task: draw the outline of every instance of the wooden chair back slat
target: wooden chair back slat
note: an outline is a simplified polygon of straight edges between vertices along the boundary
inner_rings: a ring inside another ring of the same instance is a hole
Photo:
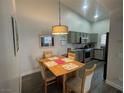
[[[41,61],[38,61],[40,67],[42,78],[45,80],[46,79],[45,68]]]
[[[74,53],[69,52],[68,54],[68,58],[75,60],[76,58],[76,54]]]
[[[43,56],[44,58],[48,58],[52,56],[53,55],[52,51],[44,51]]]
[[[94,64],[92,68],[88,69],[85,69],[84,76],[82,79],[81,89],[81,93],[88,93],[88,92],[90,89],[92,79],[94,72],[96,68],[96,64]]]

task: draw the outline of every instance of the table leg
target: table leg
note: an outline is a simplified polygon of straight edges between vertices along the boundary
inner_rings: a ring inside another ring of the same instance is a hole
[[[63,75],[63,93],[66,93],[66,85],[65,87],[66,79],[66,75]]]

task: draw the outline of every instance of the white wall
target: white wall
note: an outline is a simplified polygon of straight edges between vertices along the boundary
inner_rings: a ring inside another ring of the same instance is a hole
[[[112,11],[110,24],[110,30],[109,43],[108,56],[108,60],[107,75],[107,80],[106,80],[108,84],[112,85],[112,86],[117,88],[121,90],[123,89],[123,12],[122,14],[123,7],[119,7],[121,8],[115,9],[116,10]]]
[[[96,22],[92,24],[92,28],[91,32],[96,33],[104,33],[109,32],[110,28],[109,30],[110,23],[110,19],[106,19],[104,20],[103,20]]]
[[[100,48],[101,35],[107,32],[109,32],[110,28],[110,19],[106,19],[104,20],[103,20],[96,22],[91,25],[91,33],[98,33],[98,39],[97,46],[95,47]]]
[[[11,20],[11,15],[16,15],[14,14],[14,10],[13,6],[14,0],[0,0],[0,93],[19,93],[19,67],[18,54],[16,57],[14,56],[13,43],[12,27]]]
[[[46,50],[50,49],[54,51],[56,55],[57,54],[62,54],[66,53],[67,48],[73,47],[76,45],[72,45],[68,44],[64,46],[61,46],[60,41],[61,37],[57,36],[55,38],[55,45],[54,47],[44,48],[39,47],[39,34],[51,34],[51,26],[57,24],[58,24],[58,5],[57,1],[53,0],[17,0],[17,10],[19,26],[20,42],[20,47],[21,53],[20,57],[21,61],[21,74],[23,75],[31,73],[35,71],[38,71],[38,66],[34,59],[37,57],[42,56],[43,51]],[[90,23],[72,11],[63,6],[62,9],[62,24],[65,24],[69,26],[69,30],[75,31],[90,32]]]

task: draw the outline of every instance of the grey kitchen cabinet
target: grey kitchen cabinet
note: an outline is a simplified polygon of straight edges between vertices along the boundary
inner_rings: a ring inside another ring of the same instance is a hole
[[[87,33],[81,33],[81,43],[89,43],[89,34]]]
[[[104,50],[102,49],[94,49],[94,59],[103,60],[104,60]]]
[[[97,43],[98,41],[98,34],[96,33],[90,33],[89,36],[89,42],[93,42]]]
[[[68,43],[79,44],[81,40],[81,37],[80,32],[77,32],[69,31],[68,36]]]
[[[68,36],[68,43],[78,44],[83,43],[87,43],[91,42],[96,43],[98,42],[98,34],[96,33],[89,33],[79,32],[69,31]]]
[[[75,36],[75,32],[69,31],[68,36],[68,43],[75,43],[76,39],[75,41],[76,34]]]
[[[76,43],[79,43],[77,44],[81,43],[81,33],[80,32],[76,32],[76,38],[75,39]]]

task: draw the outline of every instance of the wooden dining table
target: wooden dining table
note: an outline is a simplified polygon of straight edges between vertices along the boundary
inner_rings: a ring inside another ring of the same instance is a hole
[[[50,70],[56,77],[62,76],[63,78],[63,93],[65,93],[65,90],[67,89],[65,89],[66,75],[75,71],[79,70],[79,69],[84,67],[84,63],[82,63],[76,60],[72,60],[69,62],[65,62],[61,64],[58,64],[53,66],[49,66],[45,63],[52,61],[56,61],[58,59],[62,60],[63,59],[67,57],[59,56],[54,56],[52,60],[52,56],[51,58],[47,58],[41,59],[41,62],[43,62],[44,66]],[[71,64],[69,63],[77,65],[76,66],[76,67],[70,70],[65,69],[63,66],[67,64]]]

